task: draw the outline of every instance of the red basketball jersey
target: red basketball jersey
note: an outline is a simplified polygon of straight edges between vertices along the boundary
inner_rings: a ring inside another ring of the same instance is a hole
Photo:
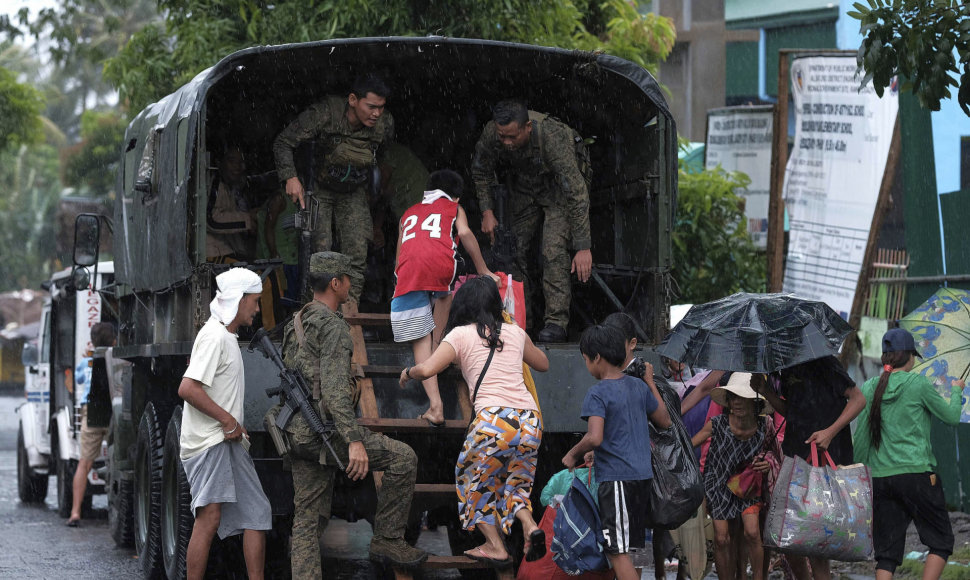
[[[455,251],[457,247],[454,235],[454,226],[458,211],[458,203],[445,196],[437,199],[430,203],[418,203],[407,210],[400,219],[401,239],[396,272],[397,282],[394,295],[396,297],[418,290],[429,291],[448,291],[456,273]]]

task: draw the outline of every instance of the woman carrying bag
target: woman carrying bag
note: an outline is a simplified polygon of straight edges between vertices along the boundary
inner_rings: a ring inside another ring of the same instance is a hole
[[[763,401],[751,387],[752,374],[736,372],[732,374],[725,386],[716,388],[710,393],[713,401],[725,407],[726,413],[712,418],[691,440],[696,448],[710,437],[711,443],[703,476],[708,509],[714,522],[715,538],[715,564],[719,579],[735,578],[739,567],[731,548],[732,523],[740,521],[744,543],[747,547],[754,580],[761,580],[765,577],[764,554],[761,537],[761,513],[764,497],[770,496],[770,489],[778,471],[780,453],[772,418],[759,415]]]
[[[466,281],[455,294],[443,340],[428,360],[402,371],[400,381],[402,387],[408,379],[423,380],[439,373],[454,361],[458,364],[469,387],[471,400],[475,413],[456,465],[456,484],[459,502],[459,518],[465,530],[477,528],[485,537],[485,544],[464,553],[469,557],[498,569],[511,569],[512,561],[501,536],[508,535],[515,520],[521,521],[525,540],[526,559],[530,561],[540,559],[546,551],[545,535],[534,520],[530,501],[542,431],[541,418],[535,396],[527,386],[522,362],[543,373],[549,366],[547,357],[515,323],[503,322],[503,304],[497,285],[490,277],[478,277]]]
[[[875,554],[877,580],[889,580],[903,560],[906,531],[910,522],[914,522],[921,540],[929,550],[922,578],[939,578],[953,549],[954,539],[940,479],[933,471],[936,461],[930,442],[930,414],[949,425],[956,425],[960,419],[964,381],[958,380],[952,382],[950,401],[946,400],[924,376],[911,372],[918,354],[912,335],[904,329],[894,328],[884,334],[882,350],[883,373],[867,381],[861,388],[867,403],[858,420],[853,439],[855,460],[868,466],[871,472],[873,487],[873,546]]]

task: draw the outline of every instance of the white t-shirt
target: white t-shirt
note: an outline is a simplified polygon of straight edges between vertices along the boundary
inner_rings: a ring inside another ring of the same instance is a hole
[[[184,377],[199,381],[204,385],[206,394],[219,406],[227,411],[242,425],[244,419],[244,396],[245,388],[243,362],[236,335],[232,334],[215,317],[210,317],[197,336]],[[222,426],[219,422],[186,403],[183,410],[180,444],[180,458],[185,460],[225,440]]]

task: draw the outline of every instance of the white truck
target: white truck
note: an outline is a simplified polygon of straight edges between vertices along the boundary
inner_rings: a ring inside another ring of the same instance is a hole
[[[80,393],[75,393],[75,375],[77,365],[91,348],[90,329],[94,324],[113,318],[105,307],[104,289],[111,287],[113,280],[113,262],[101,262],[93,271],[83,268],[66,269],[57,273],[43,285],[50,293],[44,304],[37,343],[25,345],[23,354],[26,379],[25,402],[17,408],[19,419],[17,458],[18,494],[24,503],[43,502],[47,497],[49,475],[57,476],[57,511],[63,518],[70,515],[73,493],[72,483],[79,457],[80,409]],[[100,456],[89,474],[83,509],[90,509],[92,495],[105,493],[104,469],[107,446],[105,441]]]

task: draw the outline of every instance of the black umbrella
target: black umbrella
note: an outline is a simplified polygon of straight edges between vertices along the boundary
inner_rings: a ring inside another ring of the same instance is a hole
[[[789,294],[762,294],[739,293],[713,302],[693,306],[656,350],[661,355],[698,367],[719,370],[767,373],[775,371],[829,355],[837,354],[842,341],[852,330],[851,326],[823,302],[801,299]]]

